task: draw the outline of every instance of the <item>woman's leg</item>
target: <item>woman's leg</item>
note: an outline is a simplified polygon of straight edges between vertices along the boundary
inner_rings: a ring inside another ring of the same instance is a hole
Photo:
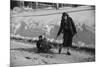
[[[60,54],[63,47],[63,45],[61,43],[59,46],[59,54]]]
[[[72,45],[72,36],[69,36],[68,41],[69,47],[73,46]]]
[[[72,36],[69,34],[67,42],[67,54],[70,55],[71,55],[70,50],[71,45],[72,47]]]
[[[59,55],[61,52],[62,48],[67,46],[68,34],[64,34],[63,39],[63,44],[60,44],[59,47]]]
[[[70,43],[69,38],[70,38],[68,33],[67,33],[64,38],[63,44],[63,48],[64,46],[67,50],[67,54],[70,55],[70,51],[69,50],[70,48],[69,47]]]

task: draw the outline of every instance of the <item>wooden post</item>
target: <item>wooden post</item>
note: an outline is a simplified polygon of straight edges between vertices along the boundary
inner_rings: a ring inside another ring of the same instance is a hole
[[[19,7],[22,7],[20,8],[24,7],[24,1],[19,1],[18,3]]]
[[[56,3],[56,9],[59,9],[59,3]]]
[[[32,7],[32,2],[28,2],[30,3],[28,4],[31,9]]]
[[[54,3],[54,8],[59,9],[59,3]]]
[[[24,6],[24,1],[22,1],[22,9]]]
[[[37,9],[38,7],[38,2],[34,2],[32,6],[33,9]]]
[[[36,10],[38,7],[38,2],[36,2]]]

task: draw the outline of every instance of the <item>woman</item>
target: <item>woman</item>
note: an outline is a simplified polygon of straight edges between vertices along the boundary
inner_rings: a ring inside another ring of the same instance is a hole
[[[60,27],[57,35],[56,38],[61,34],[59,33],[63,33],[63,45],[60,46],[59,53],[60,55],[62,47],[66,47],[67,49],[67,54],[70,55],[71,53],[69,51],[69,47],[73,46],[72,45],[72,42],[73,36],[77,33],[75,25],[72,19],[68,14],[64,12],[62,15],[62,17]]]

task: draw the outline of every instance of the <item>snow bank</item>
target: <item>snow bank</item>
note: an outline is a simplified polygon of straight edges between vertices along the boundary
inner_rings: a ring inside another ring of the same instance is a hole
[[[82,42],[86,42],[86,44],[92,44],[90,43],[94,44],[95,42],[95,28],[94,30],[95,26],[94,28],[95,22],[95,11],[93,7],[87,6],[81,6],[83,7],[71,8],[63,8],[59,10],[39,10],[31,12],[25,12],[25,11],[21,13],[15,14],[11,14],[11,29],[13,29],[11,33],[15,35],[20,35],[24,37],[28,37],[32,38],[37,37],[40,35],[44,34],[45,33],[47,37],[51,39],[52,40],[50,41],[54,41],[52,39],[54,39],[54,38],[57,34],[61,20],[62,12],[77,11],[79,12],[70,12],[69,14],[72,18],[74,21],[77,28],[78,33],[78,37],[75,38],[74,37],[75,41],[79,42],[77,41],[82,40]],[[57,39],[62,39],[62,34],[61,36]],[[79,11],[81,10],[85,10],[87,11]],[[87,10],[89,9],[90,9],[92,10]]]

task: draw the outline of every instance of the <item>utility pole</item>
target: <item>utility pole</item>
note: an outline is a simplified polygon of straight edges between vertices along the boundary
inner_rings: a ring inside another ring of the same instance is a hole
[[[56,9],[59,9],[59,3],[56,3]]]
[[[29,2],[29,6],[31,9],[33,5],[32,2]]]
[[[22,8],[24,7],[24,1],[20,1],[20,0],[18,2],[19,7]]]
[[[33,9],[37,9],[38,7],[38,2],[34,2],[32,6]]]
[[[59,3],[54,3],[53,6],[54,4],[54,8],[59,9]]]

